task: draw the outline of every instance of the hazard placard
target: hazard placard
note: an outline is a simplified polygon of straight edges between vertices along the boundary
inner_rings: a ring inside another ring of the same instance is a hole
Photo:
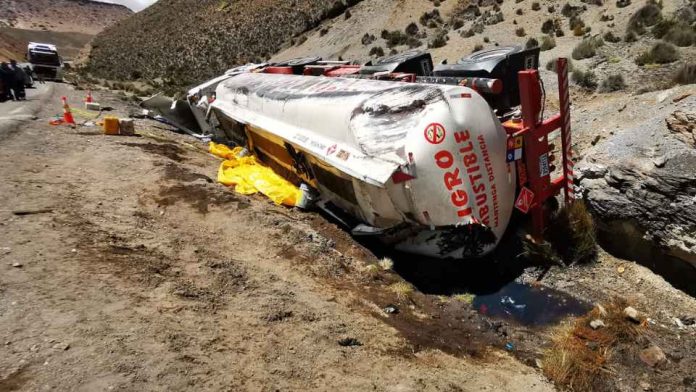
[[[548,155],[546,152],[539,157],[539,173],[540,177],[544,177],[549,175],[550,173],[550,169]]]
[[[524,213],[528,213],[533,204],[534,198],[535,196],[533,192],[526,187],[522,187],[519,195],[515,203],[515,207]]]

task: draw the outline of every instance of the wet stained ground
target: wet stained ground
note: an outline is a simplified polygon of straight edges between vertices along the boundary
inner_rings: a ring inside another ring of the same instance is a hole
[[[511,282],[494,293],[474,296],[472,305],[479,313],[495,319],[504,319],[510,322],[528,326],[544,326],[555,325],[568,316],[579,316],[589,311],[591,306],[567,294],[545,287],[536,287],[516,282]]]
[[[473,299],[471,305],[480,314],[494,320],[500,320],[510,324],[528,327],[542,327],[558,325],[563,319],[584,314],[593,308],[590,304],[563,292],[539,285],[521,283],[519,277],[527,270],[537,268],[540,276],[545,269],[527,263],[519,254],[520,247],[513,236],[508,236],[497,250],[488,256],[476,259],[458,260],[445,260],[386,250],[384,246],[374,243],[365,244],[379,257],[390,257],[394,262],[394,271],[426,295],[453,296],[464,294]]]

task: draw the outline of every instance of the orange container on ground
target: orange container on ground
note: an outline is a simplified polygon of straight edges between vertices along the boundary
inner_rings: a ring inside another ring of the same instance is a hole
[[[103,131],[105,135],[118,135],[120,130],[119,121],[120,120],[116,117],[110,116],[106,116],[103,121]]]

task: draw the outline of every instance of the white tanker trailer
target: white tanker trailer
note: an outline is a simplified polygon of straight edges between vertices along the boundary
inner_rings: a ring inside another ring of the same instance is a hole
[[[439,258],[457,258],[479,256],[491,251],[499,242],[510,221],[518,189],[526,184],[538,193],[537,199],[527,205],[541,212],[540,203],[559,191],[563,182],[555,181],[543,189],[539,188],[538,176],[527,173],[525,162],[540,159],[535,154],[540,151],[549,156],[548,142],[545,150],[532,142],[542,133],[561,126],[557,117],[542,124],[538,119],[511,122],[504,128],[485,95],[500,90],[497,79],[473,81],[430,75],[427,83],[415,79],[421,75],[392,69],[367,73],[363,72],[367,67],[320,63],[313,65],[303,64],[298,73],[297,64],[245,68],[251,72],[232,72],[197,91],[207,91],[206,126],[229,143],[243,146],[282,176],[296,185],[313,191],[318,205],[349,226],[355,235],[377,235],[400,250]],[[515,139],[529,137],[530,148],[516,155]],[[505,99],[493,97],[501,108],[517,101],[517,97]],[[193,110],[200,110],[199,97],[189,97]],[[524,177],[518,181],[517,174],[521,163]],[[477,86],[482,93],[463,85]]]

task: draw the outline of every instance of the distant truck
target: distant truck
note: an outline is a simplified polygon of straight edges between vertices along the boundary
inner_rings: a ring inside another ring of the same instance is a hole
[[[31,66],[34,74],[38,78],[48,80],[62,80],[63,61],[59,54],[55,45],[51,44],[30,42],[28,45],[27,54],[27,59]]]

